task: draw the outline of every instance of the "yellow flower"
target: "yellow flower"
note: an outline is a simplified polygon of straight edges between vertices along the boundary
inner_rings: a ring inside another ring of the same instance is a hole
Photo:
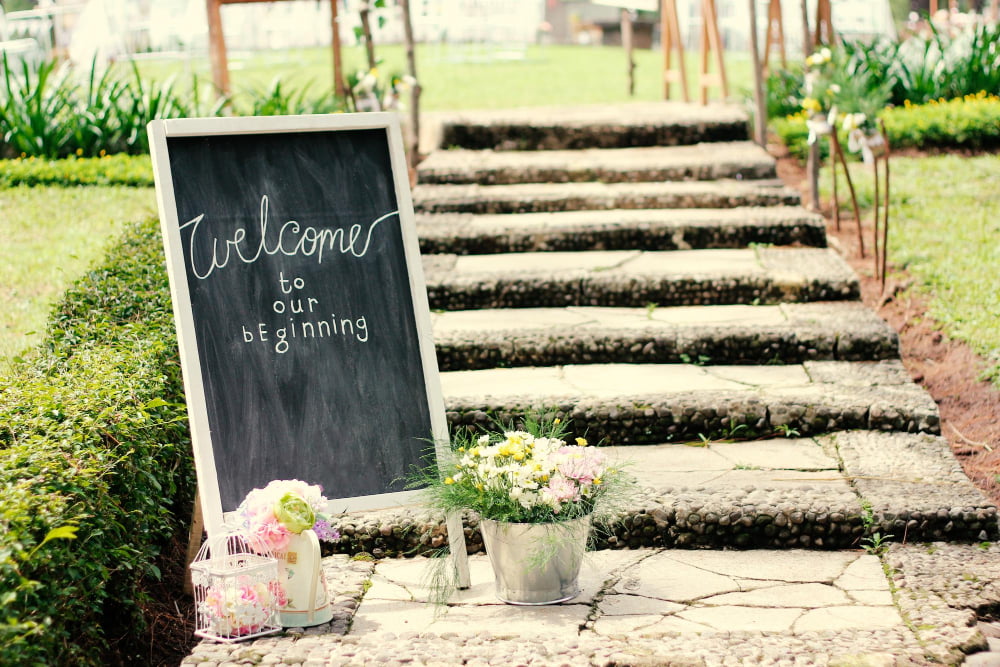
[[[445,486],[446,485],[452,485],[456,482],[455,481],[452,477],[447,477],[444,481]]]
[[[598,477],[596,478],[594,478],[593,483],[595,486],[599,485],[602,483],[602,479]]]
[[[556,418],[553,422],[554,425],[557,425],[561,423],[561,419],[560,418]]]
[[[522,452],[518,452],[513,455],[514,460],[518,461],[522,461],[525,457],[523,453]]]
[[[807,111],[815,113],[822,110],[822,106],[818,100],[814,98],[810,97],[805,97],[802,102],[802,107]]]
[[[584,447],[588,445],[588,441],[585,438],[581,437],[577,437],[576,440],[576,444],[581,447]]]
[[[77,148],[75,152],[75,153],[78,157],[83,155],[84,152],[82,148]]]

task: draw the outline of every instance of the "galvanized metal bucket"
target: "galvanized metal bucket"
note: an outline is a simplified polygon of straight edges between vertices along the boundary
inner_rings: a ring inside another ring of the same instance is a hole
[[[578,577],[589,534],[591,519],[590,515],[574,520],[542,524],[508,523],[484,519],[479,522],[485,547],[495,573],[496,595],[503,602],[518,605],[543,605],[560,603],[576,597],[580,592]]]

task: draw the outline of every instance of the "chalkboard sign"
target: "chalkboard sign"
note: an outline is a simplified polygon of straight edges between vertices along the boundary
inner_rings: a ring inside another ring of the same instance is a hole
[[[428,440],[444,441],[446,428],[400,131],[395,115],[378,113],[294,117],[157,120],[148,126],[203,509],[210,535],[222,526],[223,513],[235,510],[248,491],[276,479],[297,479],[320,484],[336,511],[397,505],[410,499],[404,478],[429,448]]]

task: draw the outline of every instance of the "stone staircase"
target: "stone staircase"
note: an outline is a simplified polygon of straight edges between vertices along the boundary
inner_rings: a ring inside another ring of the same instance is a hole
[[[859,302],[859,284],[853,271],[826,243],[824,220],[800,206],[799,195],[776,179],[774,159],[748,139],[744,115],[733,107],[637,104],[620,107],[470,113],[441,119],[437,149],[420,165],[413,195],[447,412],[452,428],[471,428],[532,413],[561,417],[576,434],[616,449],[616,456],[631,461],[644,489],[622,523],[606,531],[598,547],[856,547],[875,533],[898,540],[981,541],[998,537],[997,509],[967,480],[940,434],[937,406],[901,366],[895,332]],[[392,555],[417,552],[443,543],[441,518],[407,510],[345,518],[343,550]],[[470,517],[466,533],[470,550],[481,548],[476,521]]]
[[[987,645],[976,626],[976,610],[997,608],[997,546],[976,543],[999,538],[996,508],[968,481],[940,434],[938,409],[929,395],[911,381],[899,359],[896,333],[859,302],[856,275],[827,247],[823,220],[800,207],[797,194],[775,181],[774,161],[746,139],[746,120],[738,109],[662,104],[594,108],[485,112],[443,119],[436,150],[420,167],[414,197],[448,419],[455,430],[540,412],[565,419],[575,431],[629,462],[643,489],[617,523],[600,529],[579,599],[546,608],[498,605],[475,516],[464,518],[473,584],[442,608],[428,602],[429,559],[390,558],[427,552],[447,544],[442,517],[419,507],[346,515],[338,522],[343,538],[324,564],[334,595],[334,622],[241,646],[204,643],[182,664],[240,664],[847,665],[956,664]],[[998,664],[993,653],[981,653],[968,664]],[[380,560],[348,558],[355,552],[369,552]],[[858,548],[879,545],[881,558]]]

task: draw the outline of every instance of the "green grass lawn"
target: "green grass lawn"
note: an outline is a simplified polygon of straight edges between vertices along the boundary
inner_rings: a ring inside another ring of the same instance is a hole
[[[38,343],[52,304],[71,283],[102,257],[108,244],[114,242],[124,223],[156,215],[155,196],[151,188],[103,187],[16,187],[0,190],[0,303],[3,315],[0,321],[0,358],[9,358]]]
[[[948,156],[893,158],[891,162],[891,196],[889,250],[889,264],[906,269],[916,280],[915,289],[929,297],[929,313],[948,336],[965,342],[990,362],[992,369],[986,373],[1000,387],[1000,270],[1000,178],[1000,154],[975,157]],[[859,203],[869,209],[873,192],[870,166],[854,163],[850,171],[859,195]],[[842,209],[849,211],[846,195],[846,184],[842,183],[839,190],[843,198]],[[827,169],[821,183],[830,183]],[[863,211],[866,221],[872,217]]]
[[[625,52],[619,47],[589,46],[535,46],[528,48],[524,60],[501,60],[475,61],[476,51],[437,45],[420,45],[417,50],[417,72],[422,88],[421,111],[571,104],[592,104],[662,99],[662,56],[659,50],[635,50],[635,96],[628,96]],[[318,92],[332,90],[332,56],[329,49],[312,48],[286,51],[267,51],[230,57],[231,86],[235,94],[266,87],[276,76],[294,86],[309,86]],[[142,61],[139,68],[143,75],[160,81],[175,75],[177,86],[189,86],[193,76],[203,85],[212,81],[207,57],[183,61]],[[742,100],[742,91],[751,89],[749,54],[727,52],[726,59],[731,97]],[[378,45],[375,53],[382,62],[379,66],[380,75],[405,74],[405,53],[401,45]],[[365,53],[362,47],[343,48],[345,74],[367,67]],[[699,99],[698,54],[692,51],[686,59],[691,99]],[[673,99],[680,99],[679,85],[673,84]],[[717,99],[720,93],[714,88],[709,91],[709,99]]]

